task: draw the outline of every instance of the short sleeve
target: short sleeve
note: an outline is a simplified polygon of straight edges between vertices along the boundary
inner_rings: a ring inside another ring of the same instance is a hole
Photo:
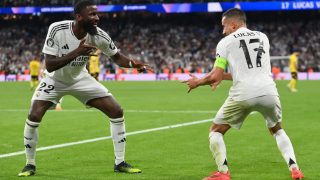
[[[55,23],[51,24],[48,30],[48,31],[44,44],[42,51],[43,53],[51,55],[58,56],[59,48],[59,43],[56,38],[56,37],[53,36],[54,33],[53,33],[57,27]]]
[[[222,39],[218,44],[216,48],[216,58],[223,58],[227,60],[227,49],[225,41],[225,39]]]
[[[114,43],[107,33],[100,29],[98,29],[98,34],[96,36],[96,41],[95,43],[98,48],[99,49],[100,49],[102,53],[110,57],[114,55],[118,52],[118,50]]]

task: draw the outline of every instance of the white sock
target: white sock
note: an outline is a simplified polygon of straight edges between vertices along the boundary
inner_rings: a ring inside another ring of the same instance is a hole
[[[228,169],[226,155],[226,147],[223,139],[223,135],[220,133],[211,131],[209,134],[209,140],[210,144],[209,146],[213,156],[216,162],[218,169],[218,171],[225,173],[227,173]]]
[[[298,166],[296,162],[296,158],[294,152],[292,144],[289,138],[283,129],[281,129],[272,135],[275,137],[277,144],[278,147],[282,155],[286,162],[289,167],[289,170],[292,170],[292,168],[298,168]]]
[[[122,117],[122,118],[110,119],[110,129],[114,147],[115,160],[115,164],[117,165],[124,161],[125,153],[126,138],[125,133],[125,127],[124,118]]]
[[[36,147],[36,146],[38,142],[38,127],[40,123],[30,121],[27,118],[24,130],[24,142],[26,157],[26,164],[30,164],[35,165]]]

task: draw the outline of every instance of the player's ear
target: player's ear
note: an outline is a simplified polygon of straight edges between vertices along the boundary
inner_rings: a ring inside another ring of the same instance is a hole
[[[76,21],[81,21],[83,19],[81,15],[79,14],[75,14],[75,17]]]
[[[234,21],[231,22],[232,28],[234,30],[236,30],[238,26],[238,24]]]

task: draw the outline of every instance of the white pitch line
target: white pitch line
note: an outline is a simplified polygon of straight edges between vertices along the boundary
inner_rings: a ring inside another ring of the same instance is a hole
[[[194,110],[158,110],[124,110],[124,112],[135,113],[192,113],[216,113],[216,111],[212,110],[213,111],[198,110],[200,111]],[[64,109],[61,111],[59,111],[59,113],[64,112],[96,112],[99,110],[81,109]],[[0,109],[0,112],[25,112],[30,111],[27,109]],[[50,112],[57,112],[53,110],[51,111],[47,111]]]
[[[138,131],[130,132],[126,133],[127,136],[132,135],[140,134],[157,131],[175,128],[181,127],[194,125],[196,124],[200,124],[212,121],[214,119],[204,119],[206,120],[202,120],[184,123],[166,126],[161,127],[142,130]],[[61,148],[75,145],[88,143],[93,142],[101,141],[104,140],[111,139],[111,136],[105,136],[107,137],[102,137],[73,142],[55,145],[37,148],[37,151],[45,151],[47,150]],[[15,152],[6,154],[2,154],[0,155],[0,159],[3,158],[20,155],[25,154],[25,151],[19,151]]]

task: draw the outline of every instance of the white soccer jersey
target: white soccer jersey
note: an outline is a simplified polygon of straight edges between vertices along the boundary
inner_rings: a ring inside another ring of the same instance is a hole
[[[260,96],[267,95],[278,95],[277,89],[275,84],[272,78],[271,70],[270,57],[269,51],[270,47],[269,41],[267,37],[264,33],[256,31],[252,31],[246,28],[239,28],[237,31],[227,36],[221,40],[218,44],[216,49],[217,57],[221,57],[226,59],[228,63],[228,69],[232,75],[233,81],[233,85],[229,92],[229,96],[235,100],[240,101],[249,99]]]
[[[78,47],[81,41],[73,34],[72,25],[74,21],[67,20],[54,23],[50,25],[48,32],[42,52],[46,54],[52,55],[58,57],[64,56],[74,50]],[[57,70],[50,73],[47,71],[44,73],[51,78],[58,81],[68,83],[72,83],[77,81],[88,74],[88,72],[86,68],[86,64],[89,59],[89,56],[83,56],[81,55],[76,58],[65,66]],[[108,34],[99,28],[98,28],[98,34],[93,36],[94,35],[87,34],[86,39],[86,43],[95,46],[99,49],[105,54],[110,57],[116,54],[118,50],[111,39]]]

